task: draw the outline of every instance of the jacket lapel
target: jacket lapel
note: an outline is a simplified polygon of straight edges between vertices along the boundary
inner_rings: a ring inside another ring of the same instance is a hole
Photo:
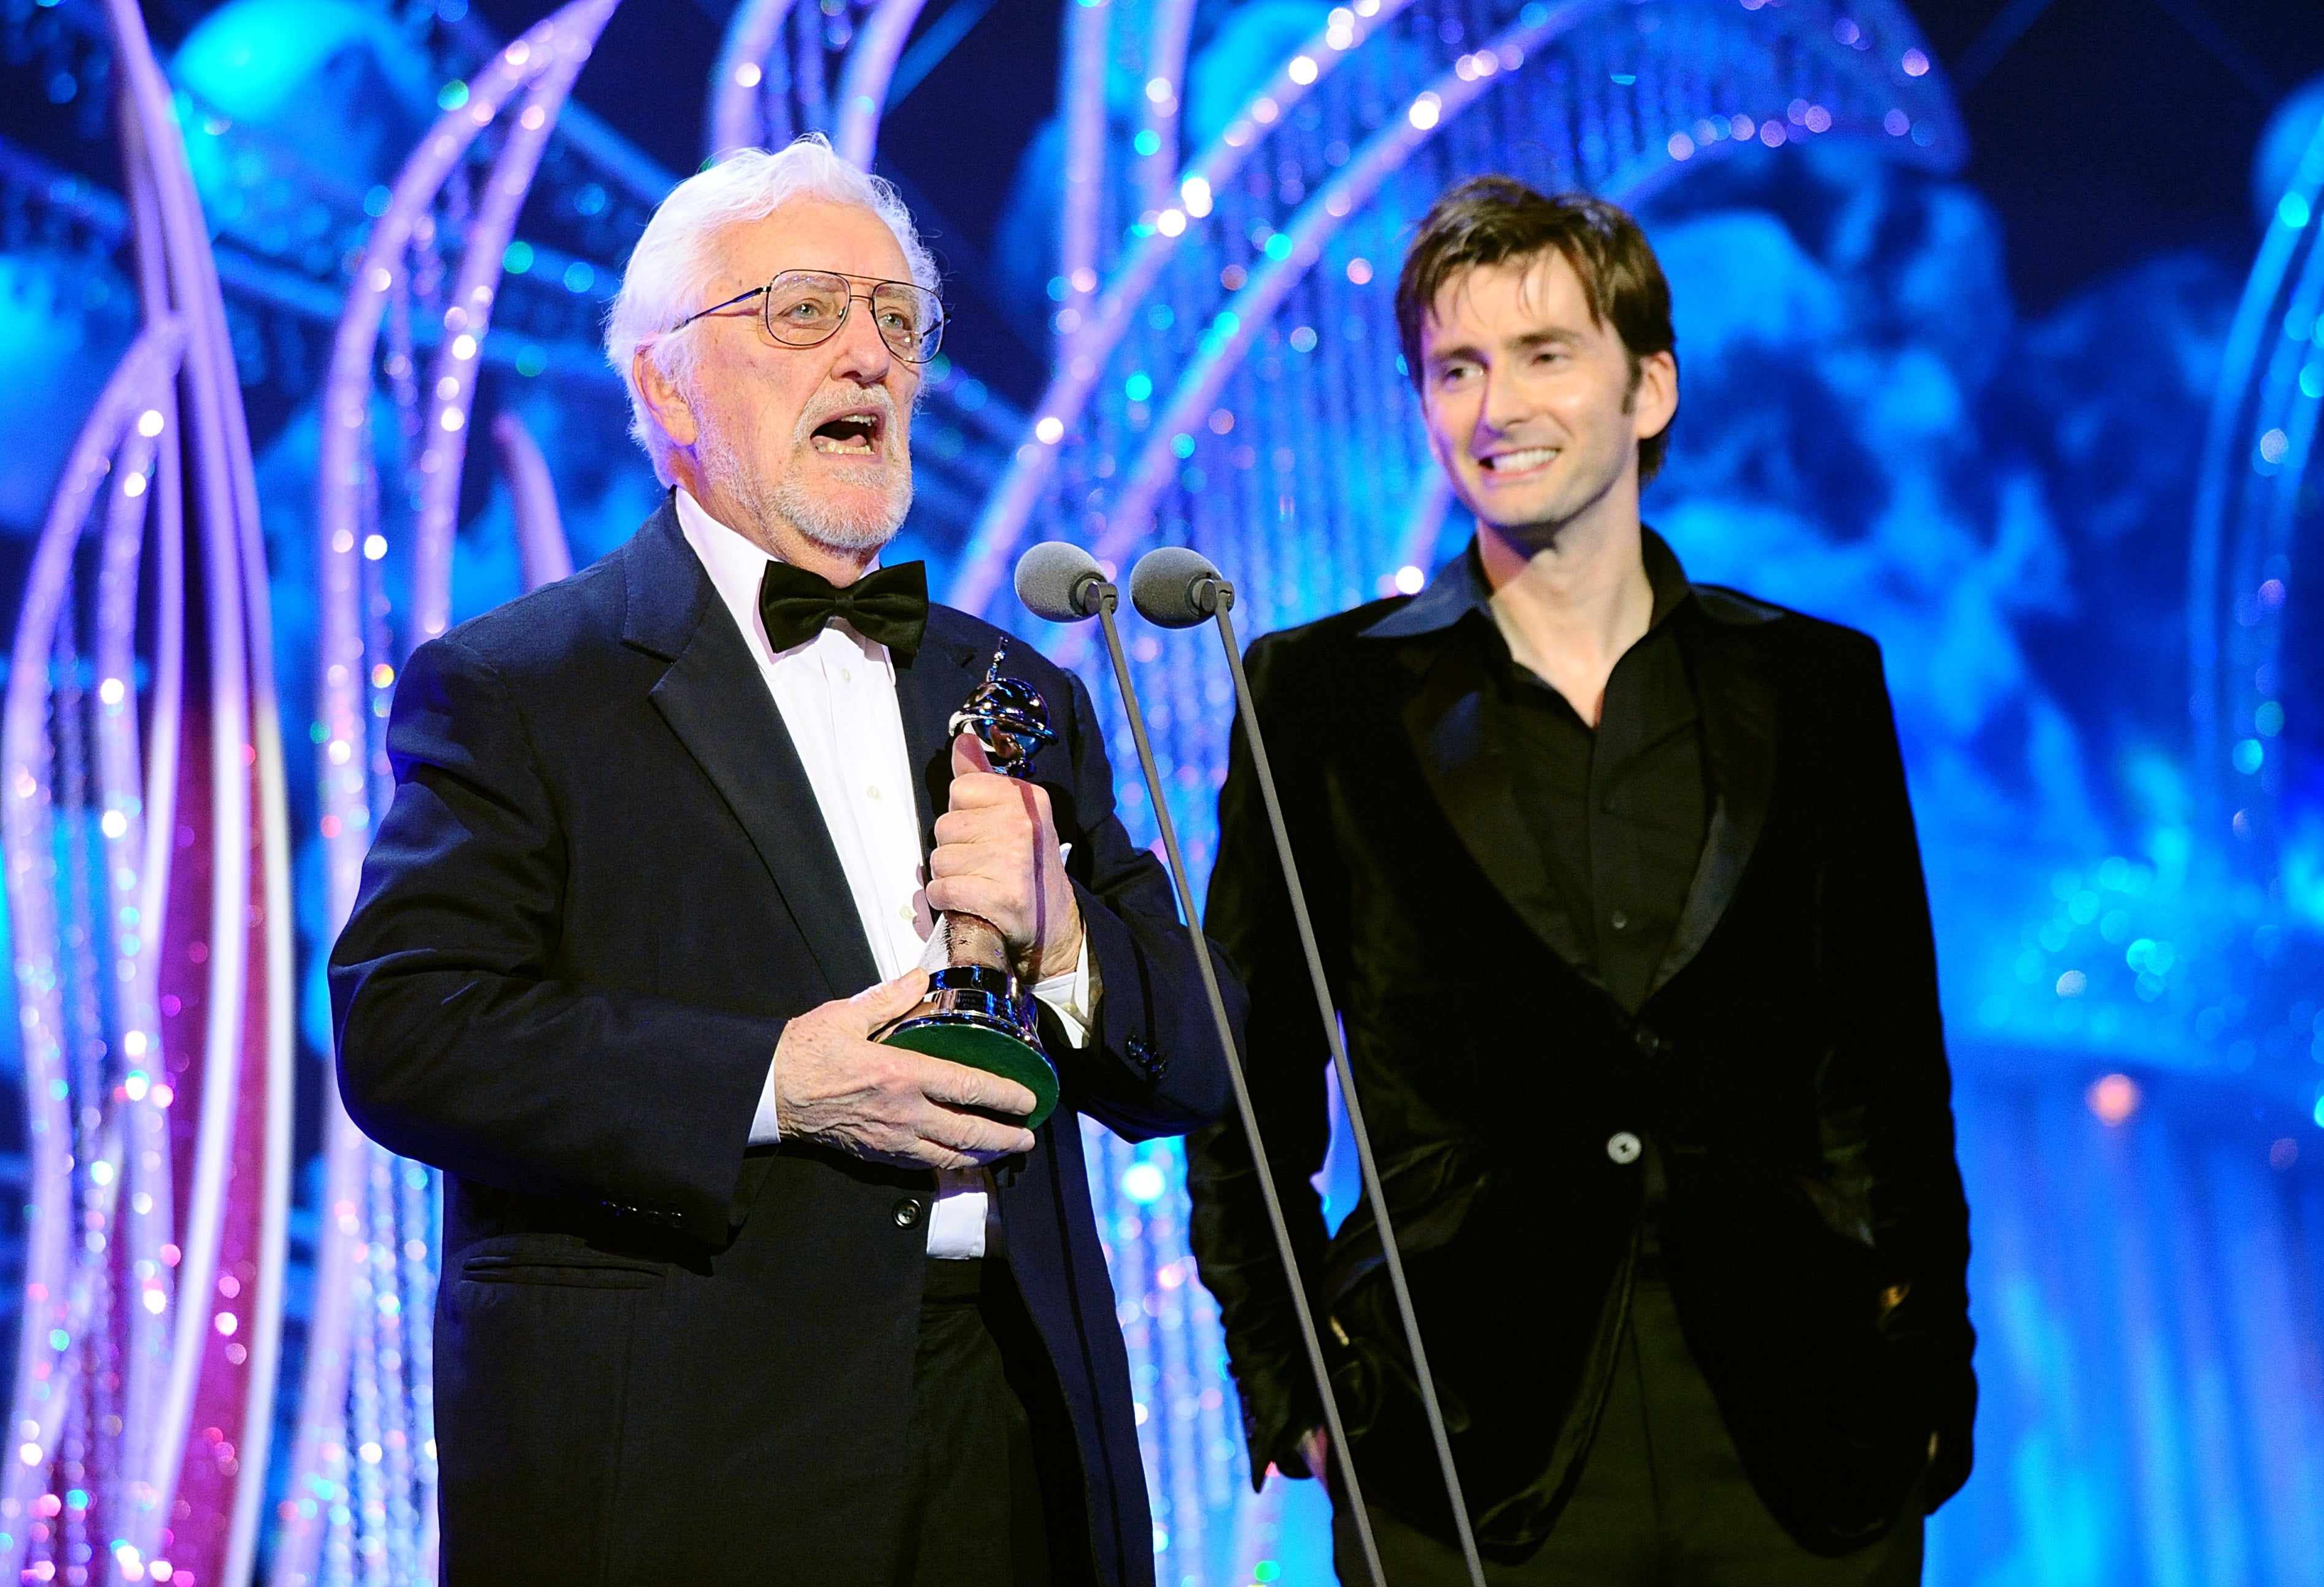
[[[1436,647],[1416,689],[1400,714],[1429,786],[1449,821],[1483,874],[1528,926],[1569,966],[1595,981],[1593,963],[1551,878],[1545,858],[1519,810],[1504,751],[1485,730],[1485,674],[1470,645],[1454,640]]]
[[[991,658],[959,630],[946,609],[932,605],[922,646],[908,663],[899,662],[896,667],[897,694],[909,762],[913,768],[924,850],[933,847],[933,822],[948,805],[952,776],[949,725],[952,717],[967,702]]]
[[[880,979],[844,874],[798,752],[740,632],[678,527],[674,509],[667,502],[626,548],[625,642],[671,660],[670,666],[650,693],[653,702],[741,823],[835,996],[850,996]]]
[[[1754,648],[1737,629],[1703,610],[1700,601],[1676,617],[1684,623],[1680,635],[1700,703],[1704,754],[1714,798],[1705,845],[1677,926],[1646,994],[1650,999],[1701,951],[1735,896],[1765,824],[1775,784],[1775,710],[1773,692],[1754,666]]]

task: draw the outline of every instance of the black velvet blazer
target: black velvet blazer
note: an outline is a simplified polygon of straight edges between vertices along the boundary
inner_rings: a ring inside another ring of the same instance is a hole
[[[665,505],[629,544],[584,573],[469,622],[416,651],[400,683],[387,739],[398,784],[330,969],[346,1106],[374,1140],[448,1173],[434,1362],[445,1573],[449,1582],[887,1582],[897,1573],[931,1176],[808,1149],[746,1152],[749,1128],[784,1020],[874,983],[876,966],[804,770],[742,636]],[[1214,1031],[1164,871],[1122,832],[1099,727],[1087,691],[1028,647],[1012,647],[1007,669],[1044,693],[1061,737],[1039,756],[1102,987],[1091,1045],[1077,1053],[1055,1041],[1065,1101],[996,1198],[1011,1270],[1056,1368],[1079,1439],[1098,1571],[1108,1584],[1152,1582],[1152,1540],[1124,1352],[1087,1190],[1078,1115],[1139,1139],[1215,1119],[1229,1095]],[[925,840],[950,783],[947,720],[982,678],[999,632],[939,606],[897,684]]]
[[[1496,748],[1480,731],[1481,663],[1403,599],[1372,604],[1254,644],[1248,665],[1480,1544],[1501,1559],[1521,1559],[1546,1536],[1579,1470],[1612,1367],[1637,1261],[1647,1160],[1609,1145],[1623,1131],[1647,1138],[1667,1174],[1664,1263],[1686,1335],[1761,1497],[1803,1546],[1839,1554],[1878,1537],[1925,1470],[1932,1509],[1967,1477],[1975,1391],[1966,1295],[1967,1212],[1957,1168],[1928,910],[1904,779],[1877,646],[1858,633],[1701,586],[1673,616],[1699,697],[1712,804],[1707,844],[1674,939],[1635,1019],[1593,981]],[[1451,1521],[1368,1206],[1328,1239],[1311,1183],[1326,1147],[1325,1046],[1247,754],[1240,737],[1223,794],[1207,926],[1248,975],[1250,1079],[1370,1499],[1451,1540]],[[1194,1252],[1222,1310],[1256,1469],[1290,1457],[1296,1436],[1322,1418],[1238,1124],[1229,1121],[1191,1143]]]

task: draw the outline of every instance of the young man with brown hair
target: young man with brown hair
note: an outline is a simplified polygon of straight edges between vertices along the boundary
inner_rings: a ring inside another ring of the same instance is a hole
[[[1670,548],[1639,520],[1639,489],[1660,463],[1679,394],[1667,283],[1637,224],[1613,206],[1485,177],[1446,193],[1421,225],[1397,288],[1402,344],[1434,452],[1480,532],[1423,590],[1258,641],[1249,665],[1489,1579],[1496,1583],[1893,1584],[1919,1580],[1923,1518],[1967,1478],[1975,1393],[1966,1290],[1967,1211],[1956,1165],[1930,923],[1906,787],[1877,647],[1863,634],[1687,581]],[[1247,749],[1239,740],[1224,789],[1208,927],[1249,973],[1250,1081],[1320,1315],[1389,1582],[1409,1587],[1467,1579],[1368,1206],[1328,1239],[1311,1181],[1326,1147],[1325,1050]],[[1323,1471],[1321,1418],[1239,1124],[1193,1142],[1194,1247],[1222,1309],[1256,1470]],[[1345,1514],[1337,1526],[1343,1581],[1364,1579]]]

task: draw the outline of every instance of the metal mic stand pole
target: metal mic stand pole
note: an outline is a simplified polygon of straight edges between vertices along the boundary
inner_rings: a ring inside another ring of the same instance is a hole
[[[1322,1399],[1328,1436],[1360,1541],[1368,1573],[1375,1587],[1388,1586],[1303,1281],[1253,1107],[1237,1044],[1221,992],[1115,620],[1119,595],[1114,584],[1107,581],[1091,590],[1135,744],[1203,983],[1211,1005],[1265,1206],[1284,1264],[1303,1341]],[[1304,932],[1306,920],[1302,904],[1300,917]]]
[[[1406,1338],[1471,1586],[1487,1587],[1481,1564],[1413,1305],[1335,1008],[1321,958],[1229,611],[1233,599],[1233,587],[1222,578],[1216,580],[1215,619],[1236,693],[1238,709],[1260,787],[1355,1145],[1366,1196],[1370,1198],[1382,1238],[1383,1255]]]

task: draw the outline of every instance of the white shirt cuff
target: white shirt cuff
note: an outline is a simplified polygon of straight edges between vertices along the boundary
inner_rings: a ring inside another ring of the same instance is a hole
[[[774,1063],[770,1057],[766,1077],[750,1131],[749,1144],[756,1146],[776,1143],[779,1138],[776,1081]]]
[[[1064,1027],[1070,1045],[1077,1050],[1085,1045],[1092,1019],[1089,936],[1085,927],[1075,966],[1072,971],[1042,979],[1033,988],[1034,996],[1056,1014]]]

